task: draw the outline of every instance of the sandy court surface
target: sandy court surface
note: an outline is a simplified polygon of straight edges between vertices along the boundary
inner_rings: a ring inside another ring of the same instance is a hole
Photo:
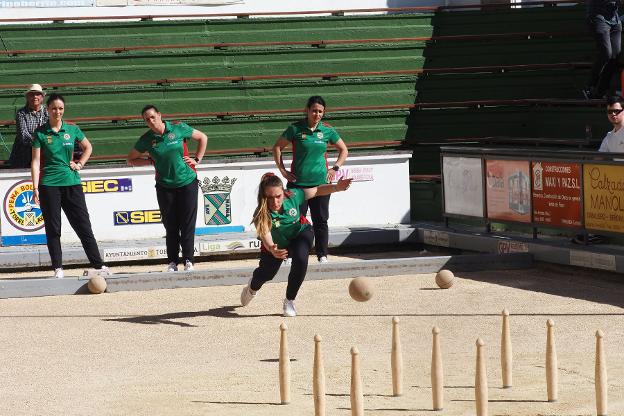
[[[297,299],[298,317],[281,318],[281,303],[286,285],[282,283],[267,284],[247,308],[237,307],[241,286],[1,300],[0,415],[313,415],[312,382],[313,336],[322,334],[327,391],[327,415],[349,415],[350,346],[357,346],[360,351],[365,413],[369,415],[474,415],[475,339],[480,336],[486,343],[490,415],[595,415],[594,378],[595,330],[604,330],[609,380],[609,415],[624,415],[624,286],[619,282],[599,279],[599,273],[551,267],[516,271],[463,273],[451,290],[436,289],[432,274],[372,278],[376,295],[367,303],[356,303],[347,296],[348,280],[305,281]],[[430,380],[431,326],[440,326],[445,378],[445,406],[442,412],[432,413]],[[544,358],[547,318],[555,320],[559,368],[559,402],[546,403]],[[279,406],[278,368],[279,324],[288,323],[292,376],[292,404]],[[404,362],[404,396],[391,398],[390,340],[392,316],[399,316]],[[514,364],[514,388],[501,389],[500,353],[501,309],[510,309]]]

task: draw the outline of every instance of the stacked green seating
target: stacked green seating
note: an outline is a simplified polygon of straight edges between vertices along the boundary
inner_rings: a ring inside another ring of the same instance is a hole
[[[0,56],[0,120],[13,120],[16,109],[23,105],[23,86],[36,82],[67,96],[66,118],[76,119],[94,143],[95,155],[105,157],[125,154],[146,127],[138,117],[140,109],[148,102],[206,132],[210,138],[210,149],[229,153],[236,148],[251,151],[269,147],[286,125],[300,117],[308,95],[324,95],[329,111],[325,121],[335,125],[348,143],[404,140],[404,147],[416,148],[424,144],[437,144],[485,138],[546,140],[558,145],[568,138],[576,145],[584,140],[600,138],[606,127],[598,105],[579,102],[593,55],[593,42],[584,31],[583,5],[573,6],[447,10],[442,9],[432,13],[344,16],[39,24],[0,26],[0,38],[7,53]],[[16,127],[6,122],[0,124],[0,159],[7,159]],[[512,103],[520,99],[537,100],[528,104]],[[411,71],[407,73],[383,73],[389,71]],[[345,76],[322,76],[348,72]],[[71,85],[49,87],[62,82]]]
[[[419,37],[426,38],[432,34],[431,14],[403,14],[382,16],[341,16],[188,21],[144,21],[117,23],[58,23],[32,26],[26,25],[0,27],[0,33],[6,49],[16,53],[0,56],[1,83],[5,85],[37,82],[47,86],[57,83],[89,83],[142,81],[125,85],[73,85],[47,89],[63,93],[67,99],[66,118],[81,118],[138,116],[141,108],[148,103],[156,104],[164,114],[201,114],[177,117],[206,132],[210,136],[210,150],[270,147],[286,126],[301,116],[307,98],[311,95],[322,95],[328,103],[327,121],[337,127],[347,142],[396,141],[405,137],[407,106],[415,101],[416,75],[349,76],[336,78],[309,77],[308,74],[323,74],[418,69],[424,66],[425,40],[397,42],[391,38]],[[102,120],[77,121],[94,143],[94,153],[98,156],[126,154],[136,139],[146,128],[140,120]],[[17,109],[23,104],[23,87],[10,86],[0,89],[0,120],[12,120]],[[255,76],[287,76],[279,79],[244,80],[239,82],[216,80],[173,82],[162,81],[183,78],[250,77]],[[399,106],[396,110],[331,111],[343,107],[382,106]],[[9,147],[14,135],[14,126],[3,126],[0,131]],[[329,40],[356,40],[352,43],[318,44]],[[252,45],[200,46],[221,43],[253,43]],[[7,159],[8,152],[0,147],[0,159]],[[287,113],[267,114],[272,110],[292,110]],[[116,50],[83,50],[86,48],[112,48]],[[79,49],[61,53],[56,49]],[[151,49],[130,49],[147,45]],[[358,40],[381,39],[372,43]]]
[[[418,78],[416,105],[427,104],[413,111],[407,121],[406,143],[413,146],[425,143],[485,142],[489,144],[519,142],[529,145],[568,145],[594,147],[608,128],[600,103],[583,101],[581,90],[586,85],[594,52],[594,44],[585,27],[585,9],[583,4],[574,6],[512,8],[495,8],[449,12],[440,10],[433,19],[434,34],[444,40],[429,43],[424,52],[426,61],[425,68],[467,68],[451,72],[437,71]],[[513,103],[523,99],[534,100],[529,103]],[[488,67],[480,72],[471,67]],[[443,103],[466,102],[451,106]]]

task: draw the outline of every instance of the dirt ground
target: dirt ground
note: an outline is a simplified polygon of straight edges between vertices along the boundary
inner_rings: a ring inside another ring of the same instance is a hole
[[[299,317],[282,318],[281,303],[285,289],[284,283],[267,284],[247,308],[238,307],[241,286],[0,300],[0,380],[0,415],[289,415],[313,415],[312,380],[313,336],[321,334],[327,389],[327,415],[349,415],[350,346],[357,346],[360,352],[365,415],[474,415],[475,340],[480,336],[486,344],[490,415],[595,415],[594,370],[595,330],[603,329],[608,371],[609,415],[624,415],[624,284],[593,271],[541,266],[529,270],[461,273],[451,289],[438,289],[431,274],[371,278],[375,294],[369,302],[358,303],[348,298],[348,280],[325,280],[305,282],[296,301]],[[435,324],[441,329],[445,392],[444,411],[432,412],[430,380],[431,330]],[[554,319],[559,367],[559,402],[546,402],[545,357],[546,319]],[[287,323],[292,373],[292,404],[279,406],[278,362],[279,324]],[[513,389],[501,389],[500,353],[501,309],[509,308],[513,349]],[[404,366],[404,395],[392,398],[390,364],[392,316],[399,316]]]

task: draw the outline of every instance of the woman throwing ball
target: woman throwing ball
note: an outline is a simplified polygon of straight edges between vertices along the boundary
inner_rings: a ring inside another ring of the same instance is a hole
[[[285,191],[281,179],[272,173],[266,173],[262,178],[259,186],[258,197],[258,204],[254,212],[253,221],[258,237],[262,242],[259,266],[254,270],[252,278],[241,294],[241,301],[242,307],[248,305],[265,282],[272,280],[277,273],[284,259],[290,257],[292,261],[285,298],[283,302],[283,310],[284,316],[296,316],[294,301],[306,275],[309,254],[314,238],[312,230],[307,220],[300,210],[300,206],[307,200],[315,197],[327,195],[348,189],[351,183],[351,179],[341,179],[334,185],[329,184],[306,188],[295,188]]]

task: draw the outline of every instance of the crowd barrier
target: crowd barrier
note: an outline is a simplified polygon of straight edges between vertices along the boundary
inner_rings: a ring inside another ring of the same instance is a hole
[[[489,231],[492,223],[505,223],[522,224],[533,228],[533,237],[537,238],[538,228],[551,228],[573,230],[580,233],[621,234],[624,230],[624,154],[566,150],[553,151],[515,148],[508,149],[453,147],[441,148],[441,157],[443,192],[443,212],[447,225],[450,218],[481,219]]]

